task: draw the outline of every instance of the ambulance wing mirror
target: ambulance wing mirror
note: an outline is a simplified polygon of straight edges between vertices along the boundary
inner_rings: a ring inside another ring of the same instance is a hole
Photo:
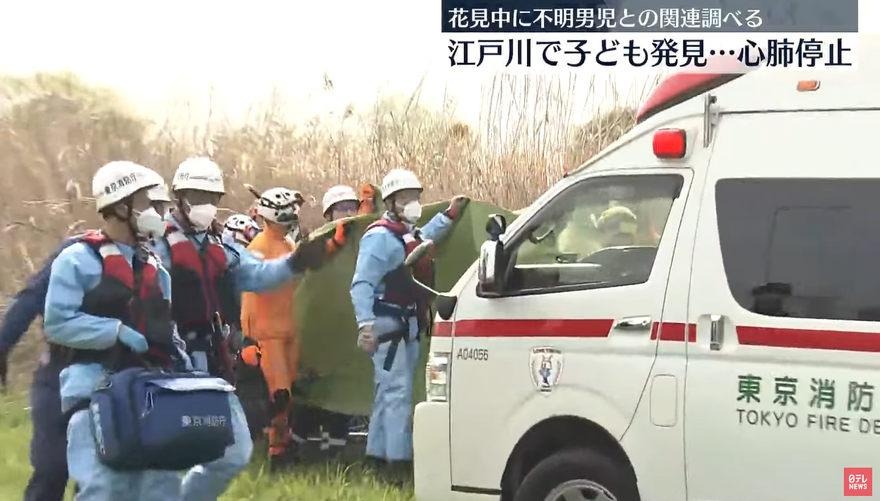
[[[435,298],[435,306],[439,315],[445,320],[448,320],[454,310],[457,300],[455,296],[438,292],[426,284],[422,283],[413,275],[413,282],[419,287]],[[427,254],[432,248],[434,244],[432,240],[425,240],[415,248],[410,253],[405,260],[405,265],[410,269],[417,263],[419,259]]]
[[[507,222],[504,216],[499,214],[493,214],[489,216],[486,226],[486,231],[491,241],[498,241],[501,235],[503,235],[507,228]]]
[[[405,264],[408,268],[416,264],[415,263],[429,252],[434,245],[432,240],[424,240],[423,242],[414,248],[410,254],[405,258]]]

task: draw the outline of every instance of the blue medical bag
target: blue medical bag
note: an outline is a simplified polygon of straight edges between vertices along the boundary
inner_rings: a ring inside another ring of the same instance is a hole
[[[234,443],[230,399],[234,388],[223,379],[211,377],[204,373],[182,373],[133,368],[111,374],[92,396],[89,408],[92,427],[100,460],[109,467],[118,470],[184,470],[196,465],[211,462],[223,456],[227,447]]]

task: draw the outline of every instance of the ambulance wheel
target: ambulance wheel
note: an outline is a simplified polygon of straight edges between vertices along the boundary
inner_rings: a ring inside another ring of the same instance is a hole
[[[525,477],[515,493],[514,501],[563,501],[567,499],[585,499],[595,501],[640,501],[636,480],[628,466],[619,464],[601,453],[590,449],[572,449],[559,452],[539,462]]]

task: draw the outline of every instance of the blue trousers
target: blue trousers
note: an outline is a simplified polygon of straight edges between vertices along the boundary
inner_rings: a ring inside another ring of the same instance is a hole
[[[247,468],[253,452],[253,444],[244,411],[238,399],[234,394],[230,394],[230,402],[232,413],[232,422],[235,442],[227,448],[226,453],[223,457],[211,463],[197,466],[191,469],[184,477],[181,488],[181,501],[216,501],[226,490],[237,475]],[[207,372],[204,354],[200,356],[193,356],[192,361],[196,369]]]
[[[374,399],[368,433],[366,452],[367,456],[393,461],[411,461],[413,453],[412,446],[413,384],[414,372],[419,359],[420,347],[418,342],[413,339],[409,342],[399,341],[390,370],[385,370],[386,359],[391,342],[383,342],[372,356],[374,368]],[[385,330],[381,316],[374,325],[377,335],[381,335]]]
[[[24,501],[63,501],[68,479],[66,448],[66,434],[61,409],[59,387],[59,375],[63,365],[48,363],[44,357],[34,373],[30,393],[31,416],[33,428],[30,450],[30,461],[33,471],[24,495]]]

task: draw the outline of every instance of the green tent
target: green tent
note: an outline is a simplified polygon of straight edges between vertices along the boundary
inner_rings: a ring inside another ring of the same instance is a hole
[[[368,415],[372,404],[373,392],[373,369],[371,359],[356,346],[357,328],[349,292],[357,256],[358,242],[367,226],[378,218],[376,213],[353,218],[354,227],[345,246],[322,268],[308,273],[298,284],[295,299],[297,330],[301,339],[301,354],[300,365],[315,372],[317,377],[303,387],[306,395],[300,399],[313,406],[351,415]],[[489,204],[471,201],[459,220],[444,239],[436,243],[436,259],[437,291],[449,290],[478,257],[480,247],[486,238],[485,228],[488,215],[495,213],[503,214],[510,222],[516,217],[513,213]],[[448,201],[424,206],[421,226],[448,206]],[[416,370],[414,388],[416,402],[424,399],[424,370]],[[313,232],[311,238],[317,238],[335,230],[335,224],[331,223]],[[429,340],[423,335],[422,344],[422,358],[426,360]]]

